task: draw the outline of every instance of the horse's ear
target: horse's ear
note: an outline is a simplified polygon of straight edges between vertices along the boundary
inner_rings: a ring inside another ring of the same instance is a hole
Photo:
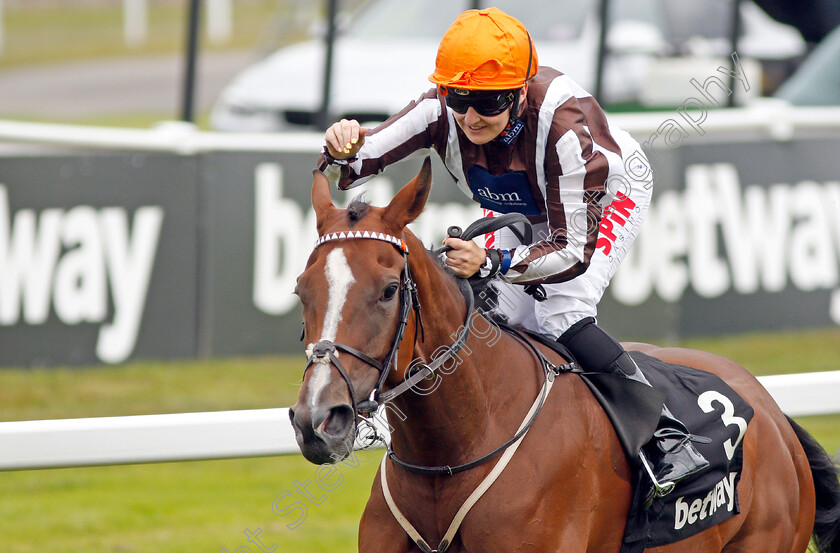
[[[319,228],[329,213],[333,211],[335,207],[331,199],[330,184],[324,173],[314,169],[313,174],[314,180],[311,194],[312,198],[312,203],[316,216],[316,221]]]
[[[426,157],[418,175],[401,189],[385,209],[384,221],[396,229],[401,229],[416,219],[423,210],[431,188],[431,157]]]

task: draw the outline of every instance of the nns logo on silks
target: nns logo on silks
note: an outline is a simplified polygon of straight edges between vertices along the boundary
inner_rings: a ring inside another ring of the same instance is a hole
[[[512,172],[497,176],[491,175],[485,168],[475,165],[467,171],[468,184],[476,199],[482,207],[501,213],[510,213],[514,212],[526,215],[538,215],[540,211],[530,189],[526,173],[522,171]]]

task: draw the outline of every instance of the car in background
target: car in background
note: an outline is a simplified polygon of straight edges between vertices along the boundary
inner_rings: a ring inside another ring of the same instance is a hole
[[[372,0],[339,34],[335,43],[330,104],[331,119],[350,118],[368,123],[382,121],[432,86],[427,77],[433,72],[438,42],[456,17],[473,3],[465,0]],[[651,96],[644,93],[647,79],[660,60],[701,58],[719,65],[728,57],[730,0],[611,0],[607,46],[610,53],[605,62],[602,103],[628,102]],[[325,46],[323,39],[316,38],[283,48],[240,73],[222,92],[211,112],[211,125],[215,130],[257,132],[300,130],[316,125],[322,101]],[[492,4],[522,21],[529,30],[537,47],[540,65],[549,65],[571,76],[586,89],[592,91],[596,80],[597,48],[600,29],[597,0],[498,0]],[[776,23],[749,0],[742,5],[743,32],[739,44],[740,58],[785,59],[803,55],[805,44],[795,29]],[[661,88],[662,71],[658,71],[657,87]],[[654,96],[662,101],[661,90]]]
[[[790,77],[776,92],[774,96],[797,106],[840,106],[840,25],[829,34],[813,49],[805,60]]]

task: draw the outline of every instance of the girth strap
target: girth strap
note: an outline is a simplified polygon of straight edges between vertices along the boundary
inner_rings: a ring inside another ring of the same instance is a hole
[[[538,396],[518,429],[517,434],[521,433],[517,440],[506,449],[494,467],[464,502],[458,510],[447,531],[437,548],[433,550],[415,528],[401,512],[395,503],[388,488],[386,472],[387,461],[389,457],[388,452],[383,456],[380,475],[384,497],[389,508],[397,521],[423,553],[444,553],[450,545],[467,514],[496,480],[509,463],[530,428],[531,420],[550,391],[554,381],[552,374],[544,382],[542,393]]]

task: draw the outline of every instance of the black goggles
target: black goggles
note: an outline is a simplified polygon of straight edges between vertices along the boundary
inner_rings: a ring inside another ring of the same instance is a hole
[[[458,114],[465,114],[471,106],[480,116],[496,116],[503,112],[511,106],[519,93],[518,89],[512,90],[496,91],[488,92],[448,88],[444,90],[445,101],[448,107]]]

